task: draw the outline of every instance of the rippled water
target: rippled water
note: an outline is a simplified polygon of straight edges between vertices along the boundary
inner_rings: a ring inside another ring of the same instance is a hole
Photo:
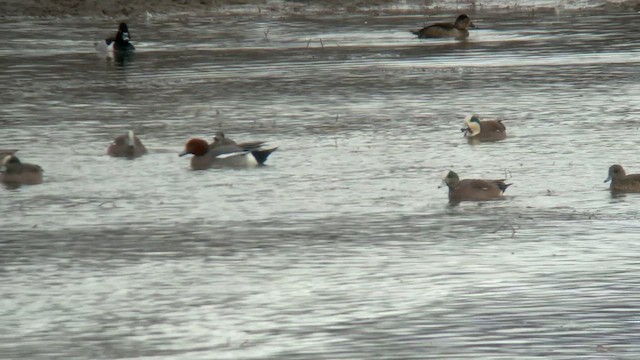
[[[114,21],[89,19],[6,19],[0,26],[6,40],[0,46],[1,148],[18,148],[21,159],[45,168],[45,184],[0,190],[0,289],[0,357],[8,359],[232,359],[369,359],[373,358],[416,359],[637,358],[639,323],[638,196],[612,197],[603,181],[611,164],[618,163],[638,173],[637,150],[640,141],[639,102],[640,84],[637,13],[474,13],[478,27],[468,41],[416,40],[407,30],[422,26],[424,16],[309,16],[153,17],[144,22],[128,22],[138,52],[124,64],[104,59],[93,51],[92,42],[115,31]],[[263,140],[280,147],[264,168],[190,171],[188,159],[177,157],[188,137],[210,137],[220,128],[238,141]],[[506,201],[448,207],[446,190],[438,187],[445,169],[454,169],[463,177],[506,178],[511,182]],[[467,145],[459,130],[465,115],[472,113],[504,119],[510,136],[505,142]],[[151,154],[132,161],[109,158],[104,154],[111,139],[131,128],[138,132]],[[428,21],[453,18],[453,12]]]

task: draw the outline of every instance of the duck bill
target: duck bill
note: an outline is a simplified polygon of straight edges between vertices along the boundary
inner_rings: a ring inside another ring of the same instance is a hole
[[[477,27],[472,21],[469,25],[469,28],[472,29],[477,29]]]
[[[612,178],[610,174],[604,182],[605,183],[606,183],[612,180]]]
[[[189,152],[185,150],[186,151],[181,152],[178,154],[180,158],[181,157],[189,154]]]
[[[472,136],[472,132],[470,128],[466,127],[468,128],[462,128],[461,130],[463,133],[463,137],[467,137]]]

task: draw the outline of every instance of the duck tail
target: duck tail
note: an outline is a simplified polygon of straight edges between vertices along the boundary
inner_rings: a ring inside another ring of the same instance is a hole
[[[259,164],[263,166],[270,154],[276,150],[277,150],[277,147],[269,149],[254,150],[250,152],[254,157],[258,163]]]
[[[508,183],[508,184],[503,181],[505,180],[497,180],[496,183],[499,189],[504,193],[509,186],[513,184],[512,183]]]

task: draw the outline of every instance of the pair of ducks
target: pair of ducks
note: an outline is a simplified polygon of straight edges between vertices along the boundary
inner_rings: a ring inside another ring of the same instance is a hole
[[[443,178],[443,182],[448,188],[448,195],[450,203],[458,203],[464,201],[484,201],[502,199],[505,191],[511,184],[505,183],[505,179],[495,180],[471,179],[460,180],[458,174],[453,171],[448,171]],[[465,118],[465,126],[461,130],[470,143],[499,141],[506,139],[506,128],[501,120],[480,120],[479,116],[475,115],[470,115]]]
[[[432,38],[451,37],[463,39],[469,36],[468,29],[475,29],[476,27],[467,14],[461,14],[456,19],[454,23],[436,23],[417,30],[410,31],[420,38]],[[120,23],[115,36],[107,38],[102,41],[95,44],[96,48],[100,50],[106,50],[110,52],[123,52],[134,51],[135,47],[131,42],[132,37],[129,31],[128,26],[125,22]]]
[[[462,201],[482,201],[502,199],[505,191],[511,184],[505,183],[505,179],[494,180],[472,179],[468,179],[460,180],[459,176],[453,171],[448,171],[444,176],[443,181],[447,186],[449,190],[449,201],[452,203],[458,203]],[[501,120],[480,120],[477,115],[469,115],[465,120],[466,127],[462,128],[464,135],[471,142],[499,141],[506,138],[506,129]],[[607,179],[603,182],[611,182],[610,187],[610,191],[614,193],[631,193],[640,192],[640,174],[633,174],[627,175],[623,167],[617,164],[610,166]]]
[[[453,171],[448,171],[444,176],[443,181],[449,189],[449,201],[452,203],[458,203],[464,201],[485,201],[502,199],[504,191],[512,184],[505,183],[505,179],[494,180],[472,179],[466,179],[460,180],[459,176]],[[610,187],[610,191],[615,194],[626,193],[636,193],[640,192],[640,174],[631,174],[627,175],[624,169],[620,164],[610,166],[607,179],[603,182],[611,182]]]
[[[264,165],[270,154],[278,148],[264,148],[265,141],[255,141],[239,143],[225,136],[224,132],[220,131],[216,133],[211,145],[206,140],[197,138],[190,139],[185,145],[185,150],[178,155],[181,156],[192,154],[191,163],[191,168],[195,170],[202,170],[214,167],[244,167],[249,166]],[[114,157],[120,157],[133,158],[141,156],[147,153],[147,149],[133,131],[129,130],[127,134],[116,137],[107,150],[107,154]]]

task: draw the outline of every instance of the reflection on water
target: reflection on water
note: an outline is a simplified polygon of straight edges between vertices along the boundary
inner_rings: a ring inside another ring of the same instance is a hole
[[[635,338],[638,265],[634,235],[639,232],[637,196],[612,197],[603,181],[611,164],[620,163],[631,172],[640,172],[634,161],[639,140],[637,23],[635,14],[477,14],[472,17],[479,27],[466,42],[416,39],[407,31],[423,24],[423,16],[169,17],[128,24],[136,34],[136,56],[121,63],[96,56],[91,45],[113,27],[112,21],[8,19],[0,27],[7,40],[0,49],[2,148],[18,148],[20,157],[45,168],[44,185],[0,189],[2,299],[0,349],[3,358],[183,358],[187,359],[262,358],[295,359],[414,358],[635,358],[640,350]],[[280,147],[264,168],[189,171],[189,160],[177,157],[188,137],[211,138],[219,128],[238,141],[263,140]],[[511,182],[506,201],[448,207],[446,190],[437,188],[446,169],[454,169],[461,177],[506,178]],[[468,145],[458,130],[469,113],[503,119],[510,137],[499,143]],[[108,142],[128,129],[137,132],[150,154],[132,161],[105,156]]]

